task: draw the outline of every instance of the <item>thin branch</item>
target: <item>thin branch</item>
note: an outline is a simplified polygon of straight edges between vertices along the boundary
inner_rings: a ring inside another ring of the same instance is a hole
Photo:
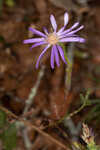
[[[28,136],[28,131],[26,126],[22,131],[22,135],[24,140],[25,146],[27,150],[31,150],[32,146],[32,144]]]
[[[28,98],[26,101],[25,106],[23,113],[24,114],[26,114],[33,103],[34,99],[35,95],[36,96],[38,88],[39,88],[40,82],[44,74],[44,70],[45,68],[46,67],[42,66],[39,72],[37,81],[35,86],[32,88]]]
[[[25,120],[22,118],[20,118],[13,113],[7,109],[1,106],[0,105],[0,109],[4,111],[9,115],[11,116],[18,121],[23,122],[25,126],[29,126],[39,133],[46,138],[52,142],[66,150],[70,150],[71,149],[67,148],[67,146],[60,142],[56,139],[54,138],[50,135],[46,133],[34,125],[29,122],[30,121]]]

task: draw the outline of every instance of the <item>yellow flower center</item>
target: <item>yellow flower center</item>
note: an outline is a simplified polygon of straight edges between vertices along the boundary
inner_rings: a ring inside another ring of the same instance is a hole
[[[50,33],[49,35],[48,33],[47,41],[50,45],[54,45],[59,42],[59,40],[56,34],[54,33]]]

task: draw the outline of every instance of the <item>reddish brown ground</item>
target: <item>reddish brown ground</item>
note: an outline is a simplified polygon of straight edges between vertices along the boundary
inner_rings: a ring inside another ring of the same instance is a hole
[[[5,5],[4,4],[2,13],[0,17],[0,99],[3,106],[12,111],[17,115],[21,116],[25,107],[25,103],[30,93],[32,87],[35,87],[37,80],[38,74],[43,64],[45,66],[44,75],[40,82],[40,86],[37,92],[30,110],[33,109],[33,112],[29,118],[32,122],[38,126],[41,124],[39,123],[46,119],[52,121],[57,120],[67,112],[72,112],[80,106],[80,93],[85,93],[84,91],[88,88],[94,89],[91,95],[91,99],[100,99],[100,42],[100,4],[95,0],[89,4],[86,8],[75,4],[77,6],[70,4],[65,6],[66,8],[63,8],[63,4],[56,5],[46,0],[29,0],[19,0],[12,9]],[[81,14],[82,18],[80,23],[85,25],[84,31],[79,34],[87,39],[86,44],[77,44],[75,49],[79,50],[88,54],[88,59],[80,59],[79,57],[75,57],[74,61],[72,77],[72,86],[69,92],[67,97],[64,97],[64,93],[65,83],[64,81],[65,77],[65,66],[62,62],[59,68],[55,67],[54,71],[51,70],[50,65],[50,53],[48,52],[43,58],[41,62],[40,67],[37,71],[35,68],[35,63],[37,59],[43,48],[43,46],[36,48],[35,47],[32,51],[28,50],[30,45],[24,45],[23,40],[33,36],[28,31],[28,27],[32,26],[42,31],[42,27],[46,26],[50,29],[49,17],[51,13],[55,15],[58,24],[60,27],[63,23],[63,15],[66,9],[70,12],[70,21],[74,22],[77,20],[77,16]],[[61,149],[53,144],[47,139],[44,140],[42,136],[38,135],[38,138],[35,138],[35,132],[30,129],[28,129],[32,131],[29,133],[31,141],[35,140],[32,150],[40,149],[47,145],[48,149]],[[73,118],[76,124],[83,120],[89,110],[87,108]],[[60,137],[60,135],[51,129],[46,131],[55,136],[62,141],[66,143],[67,141]],[[18,139],[21,147],[23,144],[22,140]],[[96,124],[96,129],[100,130],[99,124]],[[96,117],[91,123],[89,124],[94,124]],[[72,10],[75,13],[71,13]],[[74,11],[74,6],[76,8]],[[99,121],[100,124],[100,118]]]

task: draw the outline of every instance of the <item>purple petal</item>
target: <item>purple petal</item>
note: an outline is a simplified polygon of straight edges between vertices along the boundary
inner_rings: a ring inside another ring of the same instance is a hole
[[[65,27],[64,25],[57,33],[57,35],[59,35],[64,31]]]
[[[57,33],[58,35],[62,34],[60,33],[63,32],[65,28],[68,23],[69,17],[68,18],[68,14],[67,11],[64,15],[64,25]]]
[[[54,48],[52,46],[51,55],[51,68],[54,69]]]
[[[65,27],[68,23],[69,17],[67,11],[64,15],[64,25]]]
[[[73,31],[66,34],[66,36],[71,35],[75,33],[84,28],[84,26],[80,26],[79,28]]]
[[[69,35],[65,34],[60,36],[59,35],[59,39],[70,37],[79,37],[75,34]]]
[[[34,34],[44,37],[45,37],[47,36],[43,33],[37,30],[30,27],[29,30],[33,32]]]
[[[51,23],[54,30],[55,32],[57,30],[57,26],[55,18],[52,14],[50,17],[50,19]]]
[[[62,59],[65,64],[67,64],[67,63],[64,56],[64,52],[62,48],[60,47],[62,46],[57,45],[58,50]]]
[[[43,29],[46,35],[47,34],[48,36],[49,33],[46,27],[43,27]]]
[[[44,38],[31,38],[33,39],[28,39],[23,41],[24,44],[32,43],[44,41]]]
[[[45,44],[47,44],[47,42],[43,41],[42,42],[36,43],[33,45],[32,46],[30,49],[32,50],[32,48]]]
[[[57,66],[59,67],[60,66],[59,59],[58,50],[56,45],[53,46],[55,58]]]
[[[69,32],[75,28],[79,25],[79,22],[76,22],[72,27],[64,31],[62,34],[65,34]]]
[[[84,38],[76,37],[72,37],[68,38],[64,38],[58,41],[63,42],[77,42],[84,43],[85,41],[85,39]]]
[[[36,64],[36,70],[38,68],[40,60],[43,56],[44,54],[50,46],[51,45],[47,45],[42,52],[39,57]]]

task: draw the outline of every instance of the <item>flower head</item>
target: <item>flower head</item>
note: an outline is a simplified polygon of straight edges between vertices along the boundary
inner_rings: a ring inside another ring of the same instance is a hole
[[[35,29],[31,28],[28,29],[34,33],[32,34],[35,34],[41,37],[39,38],[35,38],[24,40],[24,44],[33,43],[35,44],[33,45],[32,45],[31,49],[38,46],[43,45],[45,44],[46,46],[40,55],[38,59],[36,64],[36,68],[38,68],[40,60],[44,54],[47,50],[48,48],[52,47],[51,52],[51,58],[50,60],[51,64],[51,68],[54,69],[54,63],[55,61],[58,67],[60,66],[59,58],[59,54],[60,55],[64,63],[67,64],[66,60],[65,59],[63,50],[59,43],[72,42],[77,42],[84,43],[85,41],[85,39],[80,37],[75,34],[77,32],[82,29],[83,29],[84,26],[83,25],[79,27],[78,26],[79,24],[79,22],[76,22],[73,26],[66,30],[67,29],[65,29],[68,23],[69,17],[68,19],[68,14],[67,11],[64,15],[64,25],[61,29],[57,31],[57,27],[58,29],[55,18],[52,14],[50,17],[50,20],[53,30],[52,34],[51,32],[50,34],[46,28],[44,28],[44,33],[41,32]],[[75,29],[77,27],[79,28]]]

